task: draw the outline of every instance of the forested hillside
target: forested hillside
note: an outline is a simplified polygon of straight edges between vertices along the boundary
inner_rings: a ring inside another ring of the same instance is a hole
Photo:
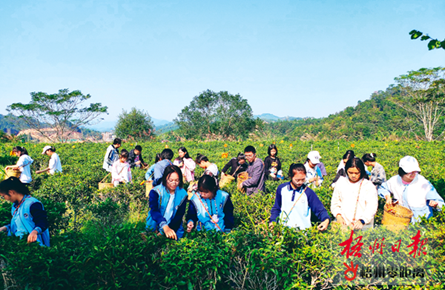
[[[424,139],[424,134],[423,127],[402,109],[392,102],[389,98],[400,93],[396,87],[390,87],[385,91],[381,91],[373,93],[370,99],[363,102],[359,102],[356,107],[349,107],[338,113],[332,114],[325,118],[308,118],[301,120],[285,121],[281,121],[265,124],[264,132],[265,136],[275,138],[280,137],[286,140],[300,139],[331,140],[340,138],[341,139],[353,140],[358,139],[409,138]],[[435,136],[440,135],[445,129],[443,117],[435,130]]]

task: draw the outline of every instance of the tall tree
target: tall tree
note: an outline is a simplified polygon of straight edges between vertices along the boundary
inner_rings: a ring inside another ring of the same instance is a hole
[[[252,133],[261,126],[262,122],[253,118],[252,110],[246,99],[243,99],[239,94],[235,95],[231,95],[227,91],[215,92],[207,90],[194,97],[189,106],[185,107],[174,121],[179,127],[179,134],[189,139],[210,139],[229,138],[236,139],[248,137],[250,133]]]
[[[151,119],[150,115],[144,111],[133,108],[128,112],[124,110],[119,116],[118,121],[115,127],[115,133],[117,137],[124,138],[128,138],[138,140],[147,140],[151,138],[154,126]]]
[[[399,106],[414,116],[423,127],[425,135],[426,141],[432,141],[434,137],[434,129],[444,114],[445,104],[445,98],[444,94],[445,90],[445,80],[444,78],[445,68],[439,67],[430,69],[424,68],[417,71],[409,71],[408,74],[395,78],[395,80],[399,86],[401,93],[398,95],[393,97],[392,101]]]
[[[78,131],[80,126],[90,125],[97,121],[99,116],[107,112],[108,108],[100,103],[92,103],[87,106],[83,103],[92,97],[88,94],[84,96],[81,91],[77,90],[71,92],[67,89],[63,89],[54,94],[49,94],[42,92],[31,92],[31,102],[27,104],[18,103],[14,103],[8,106],[7,110],[24,121],[29,128],[37,130],[41,135],[47,138],[52,142],[58,141],[65,142],[69,139],[72,132]]]

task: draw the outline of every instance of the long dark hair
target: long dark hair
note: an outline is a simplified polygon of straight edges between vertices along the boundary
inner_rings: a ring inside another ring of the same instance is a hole
[[[348,160],[355,157],[354,151],[352,150],[347,150],[345,154],[344,154],[342,159],[345,160],[343,159],[348,159]]]
[[[349,168],[357,168],[360,172],[360,179],[364,178],[365,179],[369,180],[369,178],[366,172],[364,164],[362,160],[356,157],[350,159],[346,162],[345,169],[346,175]]]
[[[278,150],[275,144],[271,144],[268,148],[268,156],[271,156],[271,150],[273,149],[277,150],[276,151],[275,157],[277,157],[278,153]]]
[[[23,155],[29,155],[27,151],[24,147],[19,146],[15,146],[14,148],[13,146],[13,152],[20,152],[22,156]]]
[[[176,172],[178,174],[179,182],[178,186],[179,188],[183,188],[183,176],[181,171],[179,167],[175,165],[170,165],[166,167],[163,174],[162,181],[163,186],[166,187],[167,183],[167,179],[171,174]]]
[[[9,190],[13,190],[20,194],[25,195],[30,195],[30,192],[26,185],[21,182],[18,178],[14,177],[9,177],[9,178],[5,180],[0,183],[0,191],[1,193],[9,196]]]
[[[185,147],[181,147],[177,150],[179,151],[180,150],[185,153],[184,157],[179,159],[183,160],[184,158],[188,158],[186,159],[190,158],[189,154],[186,148]]]

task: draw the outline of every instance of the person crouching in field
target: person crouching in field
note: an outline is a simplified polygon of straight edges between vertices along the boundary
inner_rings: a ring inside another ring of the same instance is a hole
[[[24,235],[28,235],[27,239],[28,243],[37,242],[42,246],[50,247],[50,238],[48,228],[47,214],[41,202],[30,195],[29,189],[16,177],[10,177],[0,183],[0,195],[6,200],[13,203],[11,211],[12,216],[11,223],[0,228],[0,232],[7,232],[8,236],[14,235],[23,238]]]
[[[228,161],[221,171],[221,177],[225,176],[227,174],[234,177],[236,179],[238,173],[246,171],[248,166],[246,162],[245,156],[244,154],[240,152],[237,156]],[[230,167],[230,172],[229,170]]]
[[[386,181],[386,174],[384,169],[383,166],[376,162],[376,160],[377,154],[373,153],[368,153],[363,155],[362,160],[366,166],[372,166],[373,170],[372,168],[370,179],[371,181],[376,187],[378,189],[382,183]]]
[[[374,223],[374,217],[377,211],[378,203],[377,190],[373,183],[369,180],[362,160],[358,158],[352,158],[347,161],[345,167],[347,177],[340,177],[336,184],[331,201],[331,212],[340,224],[352,227],[355,230],[366,230],[373,227]]]
[[[178,151],[178,153],[179,157],[174,160],[173,164],[179,167],[181,170],[186,182],[189,182],[194,181],[194,172],[196,165],[192,158],[190,157],[188,152],[186,148],[184,147],[180,147]]]
[[[256,149],[252,146],[247,146],[244,151],[245,156],[249,164],[247,171],[249,178],[238,185],[238,189],[241,190],[243,187],[246,188],[246,194],[250,196],[259,192],[260,191],[264,192],[265,188],[264,164],[262,160],[256,156]]]
[[[140,145],[136,145],[134,149],[131,150],[129,154],[128,163],[130,164],[130,168],[134,168],[134,167],[138,168],[142,168],[148,165],[148,164],[144,162],[142,155],[142,148]]]
[[[399,165],[398,174],[382,184],[379,188],[378,192],[380,197],[385,198],[387,204],[393,204],[392,194],[397,202],[401,205],[410,209],[414,214],[411,220],[411,223],[420,222],[420,217],[423,216],[428,219],[433,216],[432,208],[438,209],[442,208],[444,204],[443,198],[439,195],[434,187],[426,178],[419,174],[421,171],[417,160],[411,156],[405,156],[400,160]]]
[[[118,149],[121,145],[121,139],[117,138],[115,138],[112,145],[110,145],[107,149],[107,151],[104,157],[103,167],[107,172],[111,172],[114,162],[118,160],[119,156],[119,151]]]
[[[216,164],[210,162],[208,158],[204,155],[198,153],[195,161],[198,166],[203,169],[204,169],[204,175],[210,175],[216,178],[218,177],[219,172],[218,168]]]
[[[149,194],[149,204],[150,210],[146,222],[146,231],[155,231],[164,234],[168,238],[177,240],[183,237],[184,230],[182,224],[182,220],[185,213],[188,194],[183,188],[183,177],[180,168],[174,165],[171,165],[165,168],[162,179],[162,183],[151,190]]]
[[[233,205],[228,193],[218,189],[218,186],[214,178],[208,175],[203,175],[198,182],[198,191],[194,193],[190,201],[190,203],[186,218],[187,222],[187,232],[191,232],[195,225],[198,231],[204,228],[207,230],[214,230],[229,233],[232,229],[234,224],[233,209]]]
[[[317,229],[320,231],[325,231],[330,223],[330,216],[314,191],[305,185],[306,177],[306,170],[304,164],[294,164],[289,167],[289,177],[291,181],[280,185],[276,192],[275,203],[271,210],[271,216],[269,220],[270,225],[272,228],[274,222],[278,222],[277,219],[286,226],[291,227],[298,228],[302,230],[311,227],[311,212],[312,210],[321,222]]]
[[[113,183],[115,187],[123,183],[130,183],[132,179],[131,170],[129,163],[127,163],[128,157],[129,154],[127,150],[124,149],[120,154],[118,160],[113,163],[111,174],[112,172],[112,183]]]
[[[41,170],[35,172],[38,174],[42,174],[40,173],[48,172],[53,175],[58,172],[60,173],[62,172],[62,168],[61,163],[59,156],[56,152],[55,148],[51,146],[45,146],[42,151],[42,155],[46,155],[50,156],[50,159],[48,168]]]
[[[157,185],[161,184],[164,171],[165,170],[167,166],[174,165],[171,161],[174,155],[173,151],[170,149],[164,149],[161,153],[161,160],[156,163],[154,168],[153,177],[153,186],[157,186]]]
[[[155,157],[155,159],[154,164],[150,166],[145,175],[146,182],[147,181],[151,181],[153,180],[154,170],[155,167],[157,162],[161,160],[161,153],[157,153]]]

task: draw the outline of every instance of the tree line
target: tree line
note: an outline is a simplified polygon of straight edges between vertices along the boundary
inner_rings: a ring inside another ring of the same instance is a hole
[[[370,99],[325,118],[309,118],[268,123],[253,116],[252,109],[247,100],[238,94],[233,95],[226,91],[215,92],[208,89],[192,99],[189,105],[183,108],[174,121],[178,129],[162,134],[162,138],[181,140],[239,140],[251,138],[315,139],[319,140],[346,139],[350,140],[371,138],[376,139],[392,136],[431,140],[442,139],[445,131],[445,68],[438,67],[429,69],[423,68],[395,78],[395,83],[384,91],[373,92]],[[31,93],[32,100],[29,104],[15,103],[8,106],[8,111],[13,114],[22,122],[45,135],[45,128],[53,128],[57,133],[56,142],[66,142],[66,132],[99,121],[102,114],[107,114],[107,107],[99,103],[84,104],[92,96],[64,89],[55,94],[36,92]],[[133,108],[129,111],[123,110],[119,117],[115,130],[116,137],[135,140],[150,140],[157,134],[149,114],[143,110]]]

